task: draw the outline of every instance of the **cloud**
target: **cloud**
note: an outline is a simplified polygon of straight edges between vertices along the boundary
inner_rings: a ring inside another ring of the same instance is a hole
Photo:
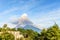
[[[37,27],[37,28],[44,29],[42,28],[47,28],[53,25],[55,20],[56,22],[59,18],[60,20],[60,15],[59,17],[60,13],[60,9],[56,9],[58,10],[54,10],[47,13],[47,15],[42,15],[45,17],[39,18],[36,19],[37,23],[36,21],[35,23]],[[27,16],[28,16],[25,12],[24,15],[23,13],[21,17],[25,17],[24,18]],[[16,18],[18,17],[13,18],[15,17],[10,17],[14,19],[13,22],[15,19],[16,24],[18,20],[14,18]],[[18,19],[19,19],[20,18],[18,18]],[[16,20],[17,20],[17,21],[16,22]]]
[[[12,15],[14,16],[9,17],[9,22],[13,24],[18,24],[19,18],[17,15]]]
[[[38,18],[38,21],[42,22],[47,21],[51,21],[52,19],[52,21],[60,19],[60,9],[56,9],[58,10],[55,10],[45,13],[42,15],[44,17]]]
[[[22,19],[21,18],[23,18],[23,20],[25,20],[25,17],[29,16],[25,13],[21,15],[21,17],[17,17],[15,14],[14,16],[10,17],[11,20],[10,23],[7,24],[11,25],[9,26],[10,27],[10,26],[13,27],[13,26],[16,27],[19,24],[19,21],[23,22],[21,21]],[[32,25],[34,25],[36,27],[40,29],[46,28],[45,26],[43,26],[43,24],[34,24],[34,23]],[[24,25],[21,25],[24,26]],[[20,19],[21,19],[21,20]]]
[[[19,26],[30,25],[33,24],[28,18],[28,17],[27,17],[28,15],[26,13],[24,13],[20,17],[17,17],[17,15],[10,17],[10,24],[13,24],[19,27]],[[18,26],[18,25],[20,25]]]
[[[7,24],[7,27],[13,28],[17,26],[8,22],[2,22],[1,24],[0,22],[0,27],[3,27],[4,24]]]
[[[9,14],[11,12],[18,10],[18,8],[14,8],[16,7],[9,9],[4,11],[0,13],[0,17],[4,15]]]
[[[25,17],[29,16],[25,13],[21,15],[21,17]]]
[[[60,22],[59,24],[60,20],[59,22],[60,18],[60,9],[58,9],[45,13],[43,14],[45,15],[41,15],[44,17],[38,18],[35,20],[37,21],[36,24],[40,24],[41,27],[38,28],[47,28],[53,25],[55,22],[60,26]]]

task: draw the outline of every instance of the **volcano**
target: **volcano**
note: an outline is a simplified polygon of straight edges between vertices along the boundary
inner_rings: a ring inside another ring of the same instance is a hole
[[[35,31],[40,32],[41,31],[38,27],[37,29],[37,25],[36,27],[33,22],[29,20],[28,16],[26,15],[28,14],[23,14],[18,20],[18,22],[15,28],[22,28],[27,29],[31,29]]]

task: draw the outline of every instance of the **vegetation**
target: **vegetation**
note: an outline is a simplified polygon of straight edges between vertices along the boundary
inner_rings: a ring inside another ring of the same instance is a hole
[[[8,31],[19,31],[20,33],[21,34],[25,37],[23,38],[23,37],[20,39],[16,39],[19,40],[25,40],[23,39],[27,40],[60,40],[60,30],[59,26],[55,23],[54,25],[49,28],[45,29],[41,29],[43,30],[39,33],[34,31],[30,29],[17,28],[17,30],[15,28],[11,28],[13,29],[7,27],[7,24],[4,24],[2,28],[0,28],[0,32],[4,32],[2,33],[0,33],[0,40],[15,40],[15,38],[13,34],[6,32]]]
[[[14,40],[14,35],[13,35],[9,33],[5,32],[6,33],[2,33],[0,36],[0,40]]]
[[[54,25],[46,30],[44,28],[40,34],[40,40],[60,40],[60,30],[58,25],[56,24],[54,24]]]

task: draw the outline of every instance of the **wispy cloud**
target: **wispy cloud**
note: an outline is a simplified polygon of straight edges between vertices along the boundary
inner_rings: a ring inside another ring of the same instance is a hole
[[[39,28],[47,28],[53,25],[55,21],[58,25],[60,21],[59,22],[60,18],[60,9],[58,9],[56,10],[51,11],[46,13],[48,14],[44,13],[45,14],[47,15],[42,15],[43,17],[35,19],[37,20],[39,20],[35,23],[40,24],[41,27]],[[60,25],[59,24],[59,26],[60,26]]]
[[[11,12],[18,10],[18,8],[14,8],[16,7],[9,9],[8,9],[0,13],[0,17],[4,15],[9,14]]]
[[[4,10],[4,11],[0,12],[0,20],[2,18],[3,21],[8,21],[9,20],[10,21],[10,20],[13,20],[13,21],[18,19],[18,15],[15,14],[18,14],[21,15],[21,14],[26,13],[29,14],[29,16],[33,22],[38,25],[39,24],[40,26],[38,28],[47,28],[46,26],[49,26],[54,23],[51,22],[56,21],[58,23],[59,21],[58,20],[60,20],[60,6],[59,6],[60,2],[58,0],[56,1],[55,0],[28,0],[27,2],[26,0],[10,0],[10,1],[6,1],[6,0],[4,1],[4,0],[3,1],[0,1],[1,4],[3,7],[0,7],[0,8],[2,8],[2,10]],[[7,15],[10,17],[6,18],[7,17]],[[4,10],[3,8],[7,8]],[[4,23],[2,22],[3,25],[5,22]],[[6,18],[6,20],[4,20]],[[9,10],[8,7],[9,7]],[[11,7],[13,7],[11,8]],[[17,11],[17,10],[19,10]],[[13,12],[11,13],[11,12]],[[15,13],[15,12],[17,12]],[[12,14],[12,13],[14,13]],[[42,15],[40,16],[40,15]],[[37,20],[35,21],[35,20]],[[21,12],[21,13],[20,13]],[[31,15],[31,16],[30,15]],[[6,16],[6,17],[5,16]],[[9,24],[9,23],[8,24]],[[41,27],[40,27],[41,26]]]

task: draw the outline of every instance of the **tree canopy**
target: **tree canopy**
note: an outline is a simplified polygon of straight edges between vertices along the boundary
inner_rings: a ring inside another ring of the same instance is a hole
[[[4,32],[0,34],[0,40],[14,40],[14,38],[15,38],[13,34],[7,32],[7,31],[19,31],[21,35],[22,34],[24,37],[25,38],[17,39],[18,40],[25,40],[23,39],[28,40],[60,40],[60,30],[59,26],[55,23],[54,25],[49,28],[45,29],[41,29],[43,30],[39,33],[31,29],[18,28],[17,29],[17,30],[15,29],[17,28],[11,28],[7,27],[7,24],[4,24],[2,28],[0,28],[0,32]]]

